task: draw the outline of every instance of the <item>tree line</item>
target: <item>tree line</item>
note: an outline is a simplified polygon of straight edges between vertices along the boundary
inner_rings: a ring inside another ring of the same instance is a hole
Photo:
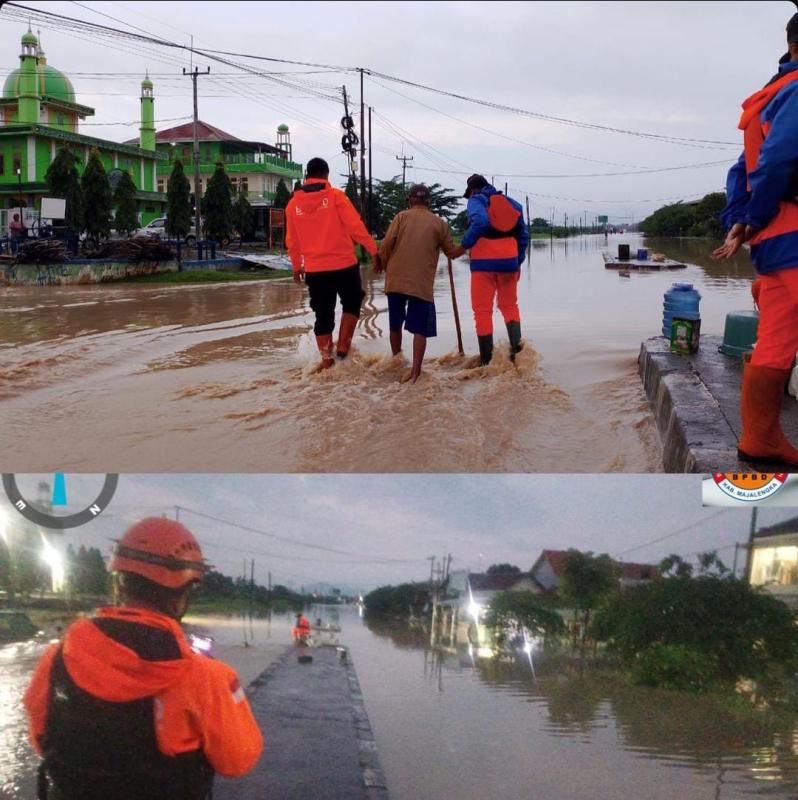
[[[664,206],[654,212],[639,223],[639,229],[648,236],[677,237],[682,236],[721,239],[725,233],[720,221],[720,215],[726,204],[726,196],[724,192],[716,192],[705,195],[701,200],[690,203],[675,203]]]
[[[583,658],[587,649],[595,651],[600,645],[604,654],[615,658],[636,683],[688,691],[733,690],[740,680],[755,681],[760,690],[776,699],[789,695],[798,670],[798,626],[791,610],[777,598],[735,576],[712,551],[699,555],[696,566],[673,554],[660,563],[657,579],[622,588],[619,582],[619,565],[606,554],[597,555],[569,550],[557,591],[542,594],[526,591],[496,593],[483,619],[498,647],[503,647],[524,631],[544,638],[547,646],[557,648],[567,644]],[[429,612],[430,588],[427,584],[406,584],[395,587],[381,587],[363,598],[368,616],[406,618]],[[490,569],[522,575],[520,568],[504,564]]]

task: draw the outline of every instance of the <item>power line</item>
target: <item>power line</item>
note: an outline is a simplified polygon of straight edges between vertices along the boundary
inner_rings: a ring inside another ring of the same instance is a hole
[[[711,145],[725,147],[740,147],[739,142],[734,142],[686,137],[678,137],[619,128],[554,116],[463,95],[458,93],[440,89],[371,70],[365,70],[370,77],[375,75],[381,78],[445,96],[486,107],[543,120],[576,127],[633,136],[670,143],[707,149],[717,149],[717,147],[707,147]]]
[[[298,546],[334,554],[350,556],[361,557],[361,554],[354,552],[303,541],[292,537],[283,536],[259,529],[237,523],[202,512],[182,506],[177,506],[183,511],[251,533]],[[386,563],[417,563],[417,559],[400,559],[389,557],[365,557],[372,558],[375,562]]]
[[[622,556],[661,542],[674,537],[691,529],[704,524],[711,520],[716,518],[725,513],[731,509],[723,509],[710,516],[700,519],[681,528],[673,532],[615,554],[615,558]]]
[[[739,143],[719,140],[672,136],[597,124],[542,113],[469,96],[419,83],[370,69],[348,67],[216,50],[198,49],[152,36],[145,30],[143,35],[61,15],[40,11],[34,8],[8,1],[4,7],[12,9],[8,13],[16,19],[59,19],[63,27],[85,26],[96,32],[102,31],[107,35],[139,40],[160,46],[189,51],[228,64],[222,55],[247,58],[272,62],[327,69],[338,72],[350,72],[361,71],[368,75],[477,105],[555,123],[586,129],[631,136],[678,145],[712,149],[731,147],[739,147]],[[129,23],[121,22],[129,27],[142,31]],[[114,20],[120,21],[101,12],[95,12]]]

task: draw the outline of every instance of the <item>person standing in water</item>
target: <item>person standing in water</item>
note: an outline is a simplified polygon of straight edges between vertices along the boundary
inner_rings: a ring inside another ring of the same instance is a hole
[[[379,254],[381,267],[386,271],[385,288],[388,299],[390,342],[393,355],[400,354],[402,346],[402,328],[413,334],[413,358],[411,371],[404,379],[415,383],[420,376],[428,338],[437,335],[433,287],[440,251],[451,259],[464,252],[454,244],[447,221],[430,211],[431,192],[423,183],[411,186],[408,195],[409,209],[399,212],[390,224],[382,243]]]
[[[513,361],[523,346],[521,335],[520,314],[517,299],[517,285],[520,275],[520,268],[525,259],[529,236],[521,204],[497,191],[482,175],[474,174],[468,178],[464,197],[468,199],[467,212],[469,226],[462,239],[462,247],[470,252],[471,296],[479,347],[481,365],[490,363],[493,353],[493,311],[495,298],[507,328],[510,345],[510,356]]]
[[[780,416],[784,396],[798,348],[798,170],[798,13],[786,25],[788,52],[780,59],[778,71],[764,87],[744,101],[742,115],[738,127],[743,130],[744,151],[727,175],[727,204],[720,219],[728,231],[724,244],[713,252],[714,258],[729,259],[748,241],[757,276],[753,289],[760,312],[756,344],[750,362],[744,364],[741,394],[742,434],[738,443],[738,457],[752,463],[780,463],[791,467],[798,466],[798,451],[788,440],[781,427]]]
[[[303,277],[310,293],[310,305],[315,314],[314,330],[321,359],[320,369],[327,369],[335,363],[333,355],[333,334],[335,327],[335,311],[337,298],[341,299],[342,313],[336,350],[337,358],[344,359],[349,351],[365,294],[362,288],[360,269],[354,247],[355,243],[361,244],[373,259],[377,259],[377,247],[356,210],[343,191],[329,185],[329,165],[322,158],[312,158],[307,165],[305,182],[296,188],[286,207],[286,244],[296,283],[301,284]]]

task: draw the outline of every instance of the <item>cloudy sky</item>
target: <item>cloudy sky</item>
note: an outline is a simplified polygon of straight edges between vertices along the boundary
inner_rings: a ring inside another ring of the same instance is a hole
[[[691,198],[723,188],[726,168],[737,155],[739,104],[771,76],[785,47],[784,25],[795,8],[791,2],[562,2],[506,3],[462,2],[287,3],[275,2],[28,2],[21,5],[188,45],[193,34],[195,47],[347,68],[360,67],[465,96],[553,117],[660,136],[707,140],[730,144],[677,143],[561,123],[490,108],[375,77],[366,78],[366,101],[374,107],[374,173],[380,179],[397,175],[401,151],[414,157],[411,178],[460,188],[469,172],[480,171],[510,185],[510,194],[529,198],[535,215],[639,217],[670,199]],[[336,175],[346,170],[340,147],[341,84],[359,101],[358,76],[352,73],[229,56],[232,67],[201,56],[195,62],[213,70],[200,84],[200,117],[237,136],[272,142],[277,124],[289,123],[297,161],[321,154],[331,161]],[[190,57],[186,51],[69,29],[65,23],[37,20],[49,62],[71,76],[80,102],[98,109],[81,131],[122,141],[137,134],[139,82],[146,68],[155,82],[158,128],[187,122],[192,112],[191,81],[180,74]],[[0,52],[6,53],[2,74],[14,69],[24,24],[9,3],[0,12]],[[640,173],[646,169],[715,163],[724,163],[658,173]],[[514,177],[519,176],[569,176],[630,171],[639,174],[596,177]]]
[[[65,534],[65,541],[99,547],[105,556],[127,525],[144,516],[176,513],[200,540],[210,561],[223,573],[240,575],[244,558],[256,558],[256,580],[265,584],[269,570],[274,580],[298,587],[322,581],[358,589],[407,580],[421,580],[429,574],[428,556],[453,554],[452,569],[484,569],[494,562],[512,562],[528,570],[542,549],[575,548],[609,553],[626,561],[656,561],[673,552],[686,556],[714,547],[731,567],[735,542],[745,542],[750,521],[750,509],[701,508],[701,476],[528,475],[308,476],[280,475],[122,475],[112,504],[94,522]],[[87,504],[97,495],[98,477],[66,476],[71,511]],[[760,527],[796,516],[795,509],[759,509]],[[39,479],[51,481],[53,476],[22,476],[19,484],[24,496],[33,501]],[[0,510],[5,510],[7,530],[13,535],[18,516],[3,495]]]

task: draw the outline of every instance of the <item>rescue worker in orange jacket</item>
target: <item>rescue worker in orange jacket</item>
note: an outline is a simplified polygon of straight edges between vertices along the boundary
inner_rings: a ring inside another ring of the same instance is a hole
[[[316,315],[314,331],[322,359],[320,369],[326,369],[334,365],[333,350],[336,298],[341,299],[342,313],[336,350],[338,358],[345,358],[349,351],[365,293],[362,288],[359,264],[353,246],[359,242],[377,263],[377,247],[354,207],[344,192],[329,185],[329,165],[322,158],[312,158],[307,165],[305,182],[295,190],[286,208],[286,241],[295,281],[300,284],[303,277],[310,293],[310,305]]]
[[[756,301],[760,311],[757,340],[750,362],[744,365],[741,398],[742,434],[738,444],[739,458],[754,463],[778,463],[798,467],[798,451],[787,439],[781,427],[780,416],[784,393],[798,350],[798,14],[794,14],[787,27],[788,52],[781,59],[778,73],[761,89],[744,102],[739,128],[744,131],[744,152],[729,172],[727,180],[727,204],[720,218],[729,231],[725,243],[712,254],[717,258],[730,258],[747,241],[750,245],[750,253],[757,272]]]
[[[311,627],[308,619],[301,613],[297,615],[295,627],[293,629],[293,637],[295,641],[299,641],[311,635]]]
[[[521,205],[497,190],[482,175],[473,174],[468,179],[464,197],[468,199],[467,212],[469,226],[462,239],[462,250],[470,250],[471,296],[479,347],[481,364],[486,365],[491,361],[493,353],[493,312],[495,299],[504,319],[510,343],[510,356],[512,361],[523,346],[517,297],[517,285],[520,275],[520,267],[525,259],[529,236]]]
[[[43,757],[39,778],[39,797],[61,800],[200,800],[209,797],[215,772],[234,778],[251,770],[262,752],[262,737],[235,672],[227,665],[192,651],[179,623],[187,609],[190,595],[207,569],[195,537],[179,522],[150,517],[133,525],[118,541],[111,565],[121,605],[101,609],[96,617],[78,620],[68,628],[62,643],[52,645],[40,659],[24,698],[33,746]]]

